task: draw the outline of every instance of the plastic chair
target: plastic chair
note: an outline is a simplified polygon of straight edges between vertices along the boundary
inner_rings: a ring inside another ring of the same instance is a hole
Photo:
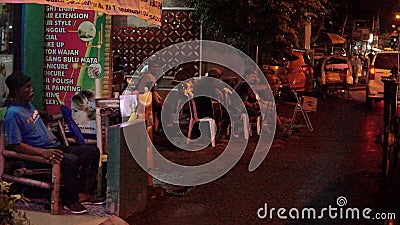
[[[206,122],[210,123],[209,124],[210,133],[211,137],[212,147],[215,147],[216,126],[215,120],[211,118],[198,118],[196,104],[194,100],[195,99],[190,99],[188,103],[189,105],[190,113],[190,117],[188,133],[188,140],[187,142],[189,143],[191,136],[193,127],[195,123]]]
[[[258,117],[254,120],[259,121],[260,121],[260,125],[258,125],[258,122],[253,123],[251,122],[255,119],[253,118],[249,118],[248,114],[244,113],[241,114],[236,116],[237,119],[231,119],[231,123],[228,127],[227,129],[227,133],[228,135],[231,131],[234,137],[238,138],[239,134],[235,132],[235,127],[236,127],[239,120],[241,121],[240,125],[241,127],[243,123],[243,133],[244,139],[248,140],[250,138],[248,137],[252,135],[252,126],[256,124],[257,124],[257,132],[258,136],[262,130],[258,126],[261,126],[261,117]],[[230,96],[231,92],[225,90],[224,95],[225,99],[225,103],[227,107],[232,107],[232,104]]]
[[[248,118],[250,117],[246,114],[244,113],[242,114],[241,115],[241,119],[243,122],[244,137],[246,140],[249,139],[250,135],[251,137],[253,132],[252,126],[256,126],[256,131],[258,136],[261,132],[261,128],[262,116],[255,117],[253,118]]]

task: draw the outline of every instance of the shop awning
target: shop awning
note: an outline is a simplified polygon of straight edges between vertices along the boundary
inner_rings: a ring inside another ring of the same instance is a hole
[[[326,34],[329,38],[329,39],[332,43],[333,44],[342,44],[346,43],[346,39],[336,34],[330,33],[326,33]]]
[[[126,15],[135,16],[145,20],[149,23],[159,25],[161,25],[162,4],[162,0],[97,0],[5,0],[4,3],[19,3],[23,4],[30,3],[43,4],[63,8],[69,8],[87,10],[92,10],[102,12],[109,15]]]
[[[315,39],[314,44],[315,45],[320,46],[329,45],[327,46],[339,44],[344,44],[346,43],[346,39],[337,34],[329,33],[322,33]]]

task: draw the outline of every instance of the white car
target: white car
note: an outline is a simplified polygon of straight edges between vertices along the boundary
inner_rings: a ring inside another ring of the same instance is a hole
[[[321,67],[321,80],[320,82],[321,86],[341,86],[345,87],[353,84],[352,72],[352,68],[350,60],[347,57],[335,55],[333,55],[323,59]]]
[[[398,64],[398,51],[384,51],[382,52],[377,52],[369,68],[366,83],[367,84],[366,89],[366,107],[370,109],[373,105],[373,103],[384,99],[384,85],[381,79],[391,76],[391,69]]]

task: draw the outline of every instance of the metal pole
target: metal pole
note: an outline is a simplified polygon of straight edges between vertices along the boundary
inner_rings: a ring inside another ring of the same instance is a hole
[[[383,136],[382,167],[382,173],[384,177],[387,177],[389,173],[390,162],[389,159],[389,152],[393,146],[394,140],[394,134],[395,128],[394,130],[396,120],[397,102],[397,90],[398,84],[395,79],[391,78],[385,78],[381,80],[384,84],[384,127]]]
[[[203,32],[203,27],[204,26],[200,25],[200,49],[199,56],[200,60],[199,69],[199,76],[201,79],[202,75],[202,64],[203,66],[202,60],[203,48],[202,50],[203,44],[202,46]]]
[[[104,154],[103,148],[102,137],[102,127],[101,118],[100,107],[96,105],[96,139],[97,147],[99,148],[101,156],[102,155]],[[96,99],[102,97],[101,79],[100,78],[96,78],[95,81],[95,95]],[[101,165],[101,162],[100,163]]]
[[[400,53],[399,55],[400,49],[400,39],[399,41],[400,35],[400,30],[398,26],[397,31],[397,52],[398,50],[397,57],[397,70],[395,76],[396,80],[398,77],[398,73],[400,66],[399,68],[400,64]]]
[[[259,65],[258,62],[259,64],[259,47],[257,44],[256,49],[256,64]]]
[[[311,23],[312,17],[315,17],[316,19],[316,15],[315,14],[306,12],[305,14],[306,18],[305,31],[305,40],[304,47],[306,50],[310,50],[311,48]]]
[[[307,16],[307,21],[305,27],[305,49],[308,50],[311,48],[311,20],[310,16]]]

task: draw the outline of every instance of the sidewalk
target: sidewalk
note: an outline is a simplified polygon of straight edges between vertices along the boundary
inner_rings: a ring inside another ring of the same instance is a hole
[[[109,219],[107,218],[94,216],[82,215],[51,215],[50,213],[46,213],[33,211],[24,211],[27,213],[27,217],[31,222],[31,224],[38,224],[38,225],[42,224],[63,225],[97,225],[101,224],[107,220]]]
[[[48,213],[33,211],[22,211],[27,213],[27,218],[30,220],[31,224],[42,225],[40,224],[63,225],[112,225],[110,224],[117,225],[129,225],[124,221],[116,216],[105,217],[86,215],[70,215],[72,214],[64,215],[52,215]]]
[[[86,205],[87,211],[88,209],[88,214],[77,215],[69,212],[67,210],[61,209],[60,215],[51,215],[49,211],[46,207],[49,203],[47,200],[41,199],[30,199],[30,203],[26,204],[19,202],[17,206],[21,212],[26,212],[27,218],[30,220],[31,224],[40,225],[48,224],[55,225],[105,225],[109,224],[122,225],[127,225],[127,223],[118,217],[107,213],[105,205]]]

